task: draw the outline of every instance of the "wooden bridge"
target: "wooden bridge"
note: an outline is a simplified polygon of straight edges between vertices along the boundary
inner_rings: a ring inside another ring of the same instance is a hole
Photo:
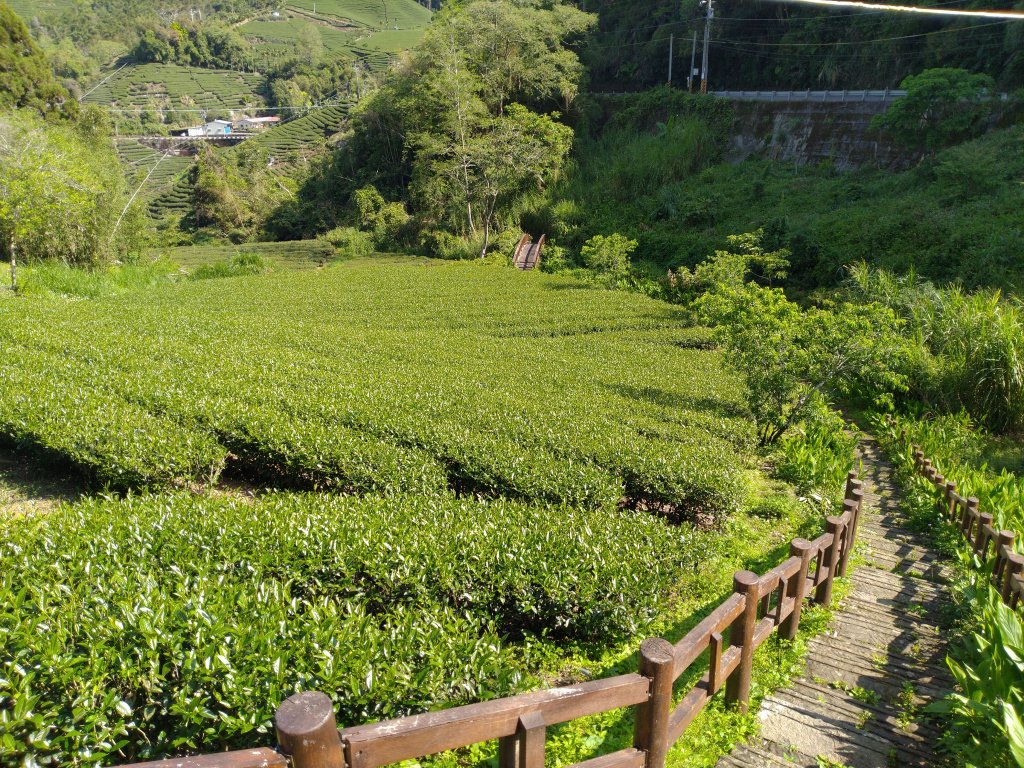
[[[795,639],[805,603],[832,606],[836,579],[848,574],[829,629],[809,642],[805,673],[787,687],[762,700],[760,736],[720,760],[718,768],[783,768],[933,766],[939,762],[933,750],[941,735],[917,714],[927,704],[943,697],[953,687],[945,666],[949,568],[904,521],[892,469],[873,440],[864,439],[858,448],[864,474],[849,473],[841,515],[827,517],[824,533],[812,541],[793,539],[788,559],[761,575],[745,570],[735,574],[733,593],[676,643],[652,637],[641,644],[637,672],[480,703],[338,730],[331,700],[321,692],[300,693],[283,702],[274,718],[279,746],[136,765],[156,768],[375,768],[497,738],[500,768],[544,768],[546,730],[560,723],[622,708],[635,708],[634,738],[630,746],[577,763],[569,768],[664,768],[669,750],[713,697],[721,693],[727,702],[746,712],[751,696],[754,651],[776,631],[783,639]],[[939,475],[919,450],[914,455],[919,473],[937,489],[937,502],[947,520],[964,534],[982,561],[994,556],[993,577],[1006,602],[1016,606],[1024,592],[1024,557],[1013,553],[1013,532],[994,530],[991,516],[979,511],[977,499],[959,497],[954,483]],[[699,663],[708,671],[682,690],[675,684]]]
[[[546,235],[542,235],[535,243],[530,235],[524,234],[517,245],[513,257],[513,265],[520,270],[531,270],[539,267],[541,254],[546,241]]]

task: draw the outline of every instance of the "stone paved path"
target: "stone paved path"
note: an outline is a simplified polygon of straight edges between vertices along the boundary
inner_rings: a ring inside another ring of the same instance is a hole
[[[759,716],[763,722],[758,742],[740,747],[718,763],[719,768],[832,768],[836,766],[863,768],[931,767],[942,763],[933,750],[939,735],[932,726],[918,722],[920,708],[947,692],[953,683],[944,661],[946,650],[943,632],[951,613],[945,586],[951,573],[938,555],[928,549],[922,537],[905,528],[898,509],[900,495],[892,480],[892,469],[872,439],[861,441],[866,511],[859,530],[860,553],[867,562],[852,571],[853,588],[836,613],[829,631],[810,641],[805,676],[764,700]]]

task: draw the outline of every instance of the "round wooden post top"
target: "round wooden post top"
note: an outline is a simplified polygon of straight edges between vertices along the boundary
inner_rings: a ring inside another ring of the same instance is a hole
[[[345,761],[336,723],[333,704],[330,698],[322,692],[309,691],[293,695],[283,702],[275,713],[275,726],[281,750],[290,757],[294,768],[345,768]]]
[[[742,570],[734,573],[734,591],[744,593],[755,590],[761,580],[757,573],[747,570]]]
[[[644,640],[640,647],[640,657],[656,664],[667,664],[674,661],[675,656],[674,647],[671,643],[663,638],[657,637],[652,637]]]

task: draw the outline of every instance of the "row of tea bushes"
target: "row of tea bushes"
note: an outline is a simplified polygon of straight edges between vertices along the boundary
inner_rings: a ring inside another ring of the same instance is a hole
[[[742,410],[742,382],[722,368],[718,353],[694,347],[695,332],[682,329],[676,309],[640,296],[591,289],[560,278],[470,265],[371,267],[341,267],[316,274],[284,274],[177,285],[116,301],[7,303],[0,308],[0,335],[8,344],[71,360],[89,380],[105,382],[113,396],[220,443],[236,455],[246,471],[274,484],[299,483],[357,491],[450,487],[490,494],[607,507],[624,501],[684,517],[694,512],[725,513],[741,505],[754,464],[753,426]],[[32,390],[0,390],[0,402],[15,395],[32,401]],[[77,418],[71,413],[63,428],[73,434]]]
[[[592,512],[503,501],[470,501],[449,496],[379,496],[271,495],[254,502],[180,494],[80,502],[41,517],[8,520],[0,545],[0,753],[4,764],[88,765],[268,743],[271,716],[279,701],[300,689],[331,691],[344,724],[507,694],[516,686],[523,664],[502,643],[531,634],[548,642],[607,641],[632,633],[657,612],[659,602],[682,573],[699,573],[697,548],[678,529],[646,514]]]

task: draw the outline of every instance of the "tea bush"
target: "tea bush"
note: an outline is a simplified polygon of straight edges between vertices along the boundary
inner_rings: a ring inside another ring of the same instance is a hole
[[[516,685],[521,666],[498,638],[535,634],[549,641],[606,641],[634,632],[654,615],[658,602],[682,572],[699,572],[700,534],[680,530],[644,513],[587,511],[515,503],[417,495],[351,497],[280,494],[249,502],[177,494],[81,502],[43,517],[11,520],[0,543],[0,636],[0,751],[5,765],[33,759],[38,764],[88,765],[268,743],[274,707],[292,692],[316,688],[332,694],[344,725],[506,694]]]

